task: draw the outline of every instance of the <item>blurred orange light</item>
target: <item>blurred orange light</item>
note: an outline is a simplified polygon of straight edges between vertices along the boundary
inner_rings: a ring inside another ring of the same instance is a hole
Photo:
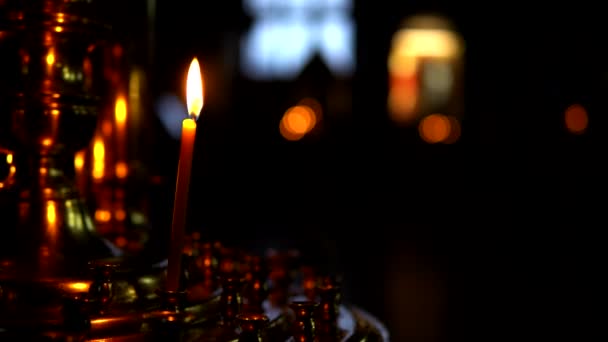
[[[126,121],[127,115],[127,107],[126,100],[123,95],[119,96],[118,97],[115,106],[115,119],[118,125],[124,125]]]
[[[126,178],[128,174],[128,166],[125,162],[121,161],[115,165],[115,174],[117,178],[122,179]]]
[[[450,137],[451,129],[451,123],[448,117],[442,114],[431,114],[421,120],[419,124],[419,133],[422,139],[428,143],[438,143],[446,141]]]
[[[587,128],[589,119],[588,118],[588,114],[586,110],[582,105],[578,104],[573,104],[566,109],[564,116],[565,125],[568,131],[575,134],[582,134]]]
[[[289,108],[284,115],[280,123],[280,131],[284,138],[294,141],[302,138],[306,134],[312,130],[316,124],[317,119],[314,110],[308,106],[300,104],[296,106]]]

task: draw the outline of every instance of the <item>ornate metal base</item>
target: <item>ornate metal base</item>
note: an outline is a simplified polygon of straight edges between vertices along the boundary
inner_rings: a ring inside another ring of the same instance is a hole
[[[253,341],[285,341],[293,338],[298,341],[388,341],[388,333],[378,321],[361,309],[340,303],[340,286],[332,280],[311,274],[310,267],[301,268],[292,263],[277,263],[268,259],[252,258],[242,251],[226,253],[226,249],[217,245],[210,254],[209,243],[198,249],[188,249],[193,253],[187,257],[188,264],[184,271],[185,291],[177,293],[163,292],[165,269],[128,265],[125,260],[116,259],[93,262],[88,277],[77,279],[48,279],[35,282],[22,282],[6,279],[0,280],[0,340],[4,341],[29,339],[33,340],[74,338],[85,341],[99,341],[110,338],[114,341],[154,341],[158,340],[193,341]],[[311,292],[311,281],[315,286]]]

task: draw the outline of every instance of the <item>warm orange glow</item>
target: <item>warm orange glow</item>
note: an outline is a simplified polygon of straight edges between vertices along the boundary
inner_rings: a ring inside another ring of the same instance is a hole
[[[56,116],[58,116],[60,113],[60,111],[56,109],[52,109],[51,111],[51,115]]]
[[[46,218],[49,225],[51,226],[56,224],[57,217],[56,206],[54,201],[47,201],[46,206]]]
[[[314,115],[309,107],[305,106],[297,106],[293,107],[285,118],[285,124],[287,128],[296,134],[304,134],[310,130],[315,123]]]
[[[111,213],[109,210],[101,209],[97,209],[94,216],[96,221],[99,222],[109,222],[111,218]]]
[[[51,138],[44,138],[42,141],[42,145],[46,147],[48,147],[52,145],[53,141]]]
[[[457,34],[449,30],[434,28],[406,28],[401,30],[394,35],[393,42],[394,49],[389,59],[389,68],[392,73],[399,73],[404,67],[407,69],[411,61],[406,57],[424,57],[453,58],[459,56],[462,52],[462,44]]]
[[[281,120],[279,128],[282,135],[288,140],[298,140],[300,139],[314,128],[317,120],[315,111],[311,108],[309,106],[300,104],[288,109]]]
[[[82,282],[72,282],[74,283],[69,283],[67,286],[69,289],[78,292],[85,291],[89,289],[90,285],[90,283]]]
[[[196,122],[193,120],[183,120],[182,125],[183,130],[195,130],[197,126],[196,127]]]
[[[47,54],[46,59],[46,61],[47,65],[52,66],[55,62],[55,56],[53,48],[52,50],[51,48]]]
[[[117,209],[115,212],[115,217],[117,221],[124,221],[126,218],[126,211],[122,209]]]
[[[568,131],[575,134],[580,134],[584,133],[587,128],[589,119],[588,118],[588,114],[586,110],[582,105],[578,104],[574,104],[569,107],[565,110],[564,117],[565,125]]]
[[[57,22],[62,23],[65,21],[64,17],[65,17],[64,13],[57,13]]]
[[[195,57],[191,63],[188,73],[187,78],[186,90],[187,106],[189,115],[197,119],[202,109],[204,104],[203,85],[202,76],[200,66],[198,61]]]
[[[127,105],[124,96],[119,96],[116,101],[115,108],[115,118],[118,125],[124,125],[126,121],[127,115]]]
[[[128,167],[126,163],[121,161],[122,162],[118,162],[115,166],[115,174],[117,178],[122,179],[126,178],[128,174]]]
[[[14,158],[12,153],[8,153],[6,156],[6,162],[9,166],[10,164],[9,171],[9,172],[6,178],[0,181],[0,188],[4,188],[6,186],[11,184],[15,175],[16,171],[16,167],[17,166],[13,165],[14,159]]]
[[[415,82],[403,82],[399,84],[391,86],[389,90],[388,103],[389,112],[393,120],[397,122],[408,122],[414,119],[416,116],[415,110],[418,102],[418,93],[419,95],[418,84]]]
[[[54,32],[61,32],[63,31],[63,27],[59,26],[56,26],[54,30],[56,31]]]
[[[84,166],[85,156],[85,151],[77,151],[74,157],[74,165],[75,169],[77,172],[81,172]]]
[[[92,282],[90,281],[68,281],[61,284],[62,289],[67,292],[71,294],[75,294],[84,292],[88,291]]]
[[[449,119],[445,115],[441,114],[433,114],[426,117],[420,121],[419,126],[419,131],[421,138],[425,141],[429,143],[438,143],[443,142],[450,137],[451,129],[451,123]]]
[[[105,148],[103,140],[99,137],[96,137],[94,141],[93,150],[93,167],[92,174],[93,178],[98,180],[103,178],[104,174],[105,162]]]

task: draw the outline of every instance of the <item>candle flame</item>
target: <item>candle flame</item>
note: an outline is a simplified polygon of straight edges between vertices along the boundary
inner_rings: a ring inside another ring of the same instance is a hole
[[[188,111],[189,115],[193,117],[196,120],[200,114],[204,103],[203,96],[203,85],[201,71],[199,63],[196,57],[191,62],[189,69],[187,77],[186,94]]]

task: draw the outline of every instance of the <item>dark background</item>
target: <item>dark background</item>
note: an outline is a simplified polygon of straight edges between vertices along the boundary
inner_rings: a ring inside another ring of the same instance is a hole
[[[135,49],[143,65],[148,63],[152,98],[168,92],[182,96],[185,72],[193,55],[201,60],[206,88],[206,104],[199,122],[188,225],[208,238],[253,246],[296,246],[316,259],[322,269],[345,273],[345,300],[360,305],[386,322],[396,341],[442,341],[462,339],[498,340],[527,337],[542,338],[558,336],[579,339],[590,332],[592,320],[588,305],[596,303],[591,290],[602,251],[599,235],[607,220],[601,214],[605,202],[603,138],[608,84],[607,24],[599,5],[571,2],[532,7],[531,2],[355,1],[357,70],[351,79],[335,80],[317,63],[292,82],[250,82],[238,70],[238,40],[252,22],[242,11],[240,1],[202,2],[179,0],[158,0],[151,50]],[[428,145],[419,140],[416,129],[393,126],[386,112],[388,77],[386,63],[392,36],[404,18],[419,13],[437,13],[450,19],[465,40],[465,110],[460,141],[451,145]],[[316,97],[326,106],[336,83],[353,91],[347,116],[326,116],[321,128],[298,142],[287,142],[279,135],[278,122],[284,111],[304,95]],[[156,139],[148,151],[151,171],[173,179],[178,146],[156,122]],[[563,112],[572,103],[581,103],[589,112],[590,128],[582,135],[570,135],[563,126]],[[172,204],[172,187],[155,198],[166,206]],[[130,27],[137,40],[146,34]]]

